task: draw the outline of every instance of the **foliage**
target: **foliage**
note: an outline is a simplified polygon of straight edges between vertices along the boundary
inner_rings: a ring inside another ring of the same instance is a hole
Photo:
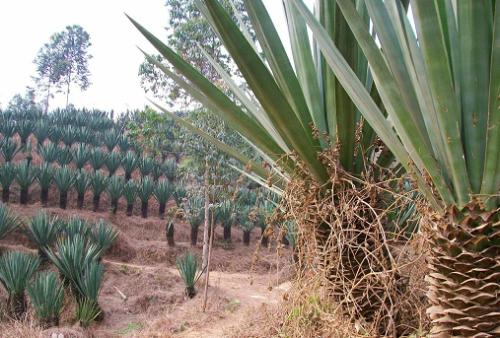
[[[47,248],[55,241],[57,237],[60,233],[60,223],[57,218],[49,217],[46,212],[40,211],[32,218],[26,227],[25,231],[28,238],[37,246],[39,250],[43,250]]]
[[[121,161],[121,164],[125,172],[126,177],[130,178],[131,173],[135,170],[138,161],[136,155],[132,152],[128,151]]]
[[[134,181],[127,181],[123,188],[123,195],[129,205],[134,203],[137,197],[137,186]]]
[[[29,281],[39,267],[39,261],[37,257],[26,253],[14,251],[4,253],[0,258],[0,281],[10,295],[22,295],[24,292]]]
[[[144,177],[150,174],[153,170],[154,164],[155,164],[153,159],[149,157],[142,157],[138,159],[137,164],[142,176]]]
[[[88,61],[92,56],[88,53],[88,49],[91,45],[89,35],[81,26],[75,25],[65,27],[65,30],[54,34],[50,37],[50,42],[45,44],[40,50],[34,62],[37,66],[37,71],[38,75],[37,80],[38,84],[44,88],[47,92],[46,112],[48,109],[48,99],[50,95],[51,84],[59,90],[63,85],[66,87],[66,105],[68,105],[68,99],[70,91],[70,85],[75,83],[84,91],[90,85],[89,78]]]
[[[65,193],[69,191],[73,185],[74,183],[75,178],[75,174],[71,168],[65,165],[65,166],[59,168],[55,170],[54,177],[54,181],[60,192],[61,193]]]
[[[90,184],[93,190],[95,196],[96,195],[100,195],[107,188],[109,180],[106,176],[99,171],[97,171],[90,175]]]
[[[190,252],[188,252],[181,256],[176,259],[176,264],[180,274],[185,284],[187,289],[194,289],[195,282],[198,269],[198,264],[195,255]],[[194,291],[192,295],[194,297]]]
[[[32,168],[34,167],[30,166],[26,160],[21,161],[17,166],[16,175],[16,180],[21,189],[28,189],[29,187],[33,182],[36,178],[36,171]]]
[[[121,162],[121,158],[119,153],[115,152],[112,152],[108,154],[108,155],[105,163],[109,173],[109,176],[112,176],[120,166]]]
[[[79,322],[82,327],[87,327],[98,317],[101,312],[100,308],[96,302],[88,298],[84,298],[84,299],[77,302],[76,312],[75,316],[77,321]]]
[[[75,165],[77,169],[82,169],[90,158],[90,151],[88,147],[84,144],[82,143],[78,143],[72,150],[72,158]]]
[[[167,180],[161,180],[156,183],[156,186],[154,190],[154,194],[157,200],[160,204],[165,203],[169,200],[173,193],[174,188],[172,184]]]
[[[93,226],[90,235],[92,239],[93,243],[95,243],[99,249],[101,256],[105,252],[112,246],[118,235],[117,231],[111,227],[107,225],[104,221],[101,220]]]
[[[0,183],[4,191],[9,188],[16,177],[16,166],[10,163],[4,163],[0,168]]]
[[[7,206],[2,203],[0,203],[0,239],[4,238],[7,234],[13,231],[18,228],[19,224],[19,219],[11,213]]]
[[[18,147],[17,143],[10,138],[5,138],[1,140],[0,147],[1,152],[5,162],[11,162],[16,154],[22,149]]]
[[[52,163],[58,160],[58,147],[56,147],[54,143],[50,142],[38,148],[38,152],[39,154],[46,163]]]
[[[138,193],[139,200],[140,198],[142,202],[147,202],[154,192],[155,190],[154,184],[150,177],[146,176],[147,177],[143,177],[143,178],[138,186],[137,195]]]
[[[51,167],[48,163],[44,163],[39,167],[37,168],[37,172],[36,176],[39,184],[42,189],[48,189],[52,183],[52,182],[54,178],[54,170],[52,166]]]
[[[27,288],[31,303],[35,310],[36,316],[41,320],[50,320],[59,317],[63,307],[64,295],[63,285],[58,282],[56,274],[53,272],[44,272],[39,274],[31,284]]]
[[[78,194],[84,194],[86,191],[89,185],[90,180],[88,174],[83,170],[78,170],[75,176],[74,187]]]
[[[90,152],[89,158],[89,162],[94,170],[95,171],[96,171],[102,168],[106,162],[108,155],[108,154],[97,148],[93,148]]]
[[[183,209],[192,228],[197,228],[203,223],[204,219],[204,199],[197,195],[193,195],[188,198],[186,202],[182,204]]]

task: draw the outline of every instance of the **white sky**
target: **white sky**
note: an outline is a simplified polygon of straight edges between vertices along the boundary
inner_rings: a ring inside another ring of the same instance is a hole
[[[24,94],[26,86],[34,86],[32,78],[35,74],[35,67],[33,61],[38,51],[53,33],[64,30],[65,26],[76,24],[80,25],[89,33],[92,45],[89,50],[93,57],[89,62],[91,86],[83,93],[77,88],[73,88],[70,94],[70,102],[79,108],[83,106],[108,110],[112,109],[119,113],[127,109],[143,108],[146,103],[146,97],[139,83],[138,68],[143,59],[142,53],[135,46],[139,46],[149,52],[155,51],[126,18],[123,13],[128,14],[165,41],[168,14],[163,0],[4,0],[0,0],[0,45],[2,49],[0,56],[0,107],[5,108],[12,96],[18,93]],[[287,35],[280,0],[264,0],[268,9],[282,36]],[[50,109],[65,105],[65,94],[58,94],[50,103]]]

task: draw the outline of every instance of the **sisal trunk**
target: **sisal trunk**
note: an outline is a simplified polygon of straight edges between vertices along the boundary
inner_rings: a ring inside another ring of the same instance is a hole
[[[171,223],[167,223],[166,228],[166,234],[167,242],[168,246],[175,246],[174,235],[174,225],[172,221]]]
[[[159,206],[159,216],[162,220],[164,217],[164,215],[166,207],[166,202],[164,203],[160,203]]]
[[[40,193],[40,197],[42,206],[46,207],[48,203],[48,195],[49,189],[47,188],[42,188]]]
[[[93,210],[94,212],[98,211],[100,202],[100,194],[94,194],[93,199]]]
[[[191,246],[196,246],[197,242],[198,234],[198,228],[191,227],[191,233],[190,237],[191,241]]]
[[[227,243],[231,243],[231,226],[227,226],[223,228],[223,237],[225,242]]]
[[[118,199],[115,199],[111,201],[111,204],[112,214],[116,214],[118,207]]]
[[[2,202],[4,203],[8,203],[9,201],[10,193],[10,189],[8,186],[7,188],[3,188],[2,193]]]
[[[429,284],[428,297],[431,305],[427,312],[433,323],[431,337],[500,337],[500,211],[487,212],[478,204],[473,202],[461,211],[453,207],[448,210],[442,217],[435,217],[430,225],[429,230],[432,245],[431,256],[429,262],[430,272],[427,278]]]
[[[142,218],[147,218],[148,216],[148,203],[147,201],[143,201],[142,203],[141,201],[141,214]]]
[[[249,246],[250,242],[250,231],[244,231],[243,234],[243,244],[247,246]]]
[[[29,195],[28,188],[22,188],[20,192],[20,204],[25,205],[28,203],[28,197]]]
[[[127,204],[127,208],[126,215],[128,216],[132,216],[133,210],[133,206],[135,205],[131,204]]]
[[[15,319],[17,320],[21,319],[24,314],[25,314],[27,307],[26,299],[24,295],[25,294],[11,294],[13,295],[9,295],[8,302],[10,315]]]
[[[77,200],[77,207],[78,209],[82,209],[84,204],[84,195],[85,197],[84,193],[78,193]]]
[[[62,209],[66,209],[67,205],[67,192],[60,192],[59,207]]]

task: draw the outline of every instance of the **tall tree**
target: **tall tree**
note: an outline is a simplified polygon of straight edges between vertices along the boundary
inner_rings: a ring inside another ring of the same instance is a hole
[[[230,74],[234,68],[230,58],[223,50],[221,41],[197,8],[194,0],[166,0],[165,4],[169,12],[169,18],[167,30],[167,36],[170,46],[174,49],[210,80],[215,83],[221,83],[221,78],[204,55],[204,51],[213,58]],[[146,59],[139,67],[139,73],[141,85],[146,92],[150,92],[157,97],[164,99],[168,98],[170,103],[186,107],[192,102],[190,96],[185,94],[177,84]],[[235,20],[239,20],[247,26],[249,19],[244,10],[243,1],[239,0],[233,1],[234,5],[228,0],[224,0],[223,5],[231,14]],[[156,60],[162,62],[163,58],[159,55],[155,55]]]
[[[37,75],[36,79],[38,84],[46,93],[46,100],[45,109],[48,110],[48,102],[51,95],[51,87],[53,86],[59,89],[65,87],[66,99],[66,105],[68,105],[71,86],[73,84],[78,85],[81,90],[86,90],[90,84],[89,78],[90,74],[88,67],[88,60],[92,58],[88,51],[89,47],[91,46],[89,34],[79,25],[66,26],[64,31],[59,32],[52,35],[49,42],[42,47],[34,61],[37,66]]]

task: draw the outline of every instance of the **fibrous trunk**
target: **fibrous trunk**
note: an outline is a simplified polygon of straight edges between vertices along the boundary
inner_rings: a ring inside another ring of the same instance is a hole
[[[127,204],[127,208],[126,215],[128,216],[132,216],[133,208],[133,204]]]
[[[41,190],[40,197],[42,206],[46,207],[47,206],[48,198],[48,188],[42,188]]]
[[[20,192],[20,204],[24,205],[28,203],[28,188],[22,188]]]
[[[3,203],[7,203],[9,202],[10,192],[10,188],[8,187],[4,187],[2,191],[2,201]]]
[[[131,179],[131,173],[130,172],[126,172],[125,175],[125,180],[128,181]]]
[[[166,203],[160,203],[159,206],[159,216],[162,220],[164,217],[165,210],[166,208]]]
[[[100,199],[100,194],[94,194],[93,199],[93,211],[95,212],[99,209]]]
[[[231,241],[231,226],[227,226],[223,228],[223,236],[224,240],[226,243],[230,243]]]
[[[67,192],[60,191],[60,196],[59,205],[61,209],[66,209],[67,205]]]
[[[244,231],[243,234],[243,244],[247,246],[249,245],[250,241],[250,231]]]
[[[473,202],[460,212],[452,206],[442,217],[435,217],[429,228],[432,246],[430,261],[430,273],[427,279],[430,285],[428,295],[431,306],[427,311],[433,323],[432,337],[500,337],[500,223],[499,210],[491,212],[484,211],[479,204]]]
[[[77,200],[77,207],[78,209],[82,209],[83,208],[84,200],[84,193],[78,193]]]
[[[196,246],[197,242],[198,232],[198,228],[196,227],[191,227],[191,233],[190,237],[191,241],[191,246]]]
[[[193,298],[196,294],[196,292],[194,286],[188,286],[190,287],[186,287],[185,291],[187,296],[190,298]]]
[[[174,226],[173,222],[169,222],[171,223],[167,223],[166,228],[166,234],[167,242],[168,246],[173,246],[175,245],[174,238]]]
[[[145,201],[141,202],[141,212],[142,218],[147,218],[148,214],[148,203],[147,201],[143,202]]]
[[[27,306],[26,301],[24,294],[10,294],[9,297],[8,301],[10,314],[13,318],[19,320],[23,315],[26,311]]]
[[[118,199],[113,199],[111,202],[111,204],[112,214],[116,214],[118,206]]]

